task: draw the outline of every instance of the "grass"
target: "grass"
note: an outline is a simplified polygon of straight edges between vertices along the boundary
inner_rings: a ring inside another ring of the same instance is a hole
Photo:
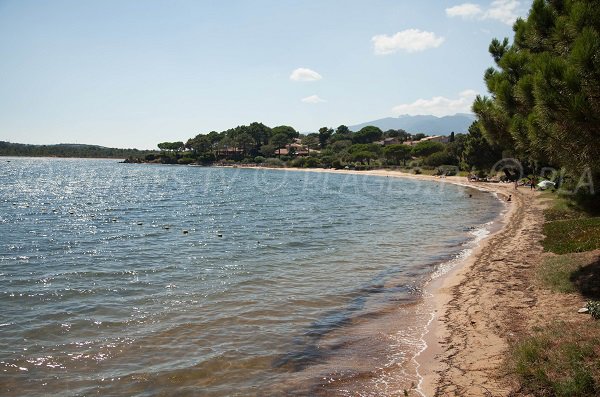
[[[600,216],[593,218],[583,218],[560,220],[545,223],[543,231],[545,237],[542,243],[545,250],[559,254],[588,251],[598,249],[600,249]]]
[[[550,222],[560,220],[574,219],[600,216],[600,194],[584,196],[580,195],[574,196],[561,194],[555,191],[547,190],[540,193],[541,198],[550,201],[550,206],[544,210],[545,221]]]
[[[555,322],[550,316],[543,327],[534,329],[528,336],[524,336],[513,345],[507,360],[511,371],[517,377],[521,386],[520,394],[544,397],[549,396],[565,397],[594,396],[600,395],[600,322],[590,318],[572,323]],[[542,244],[545,250],[560,254],[545,257],[541,264],[537,269],[536,276],[541,285],[557,293],[576,293],[589,300],[600,300],[600,255],[596,252],[583,252],[600,249],[600,218],[595,210],[591,211],[589,206],[580,204],[581,202],[558,196],[552,193],[544,192],[540,196],[551,200],[549,208],[545,210],[544,238]]]
[[[586,253],[569,254],[546,257],[540,265],[536,273],[536,277],[542,286],[558,293],[578,293],[583,297],[587,299],[596,300],[600,300],[600,254],[593,252],[584,252]]]
[[[563,397],[594,396],[600,394],[600,322],[587,322],[580,324],[572,324],[556,323],[543,329],[535,330],[533,334],[517,343],[512,347],[510,367],[512,371],[519,376],[523,391],[538,396],[556,396]]]
[[[562,293],[573,293],[577,291],[575,285],[570,281],[571,274],[582,268],[586,261],[567,255],[561,255],[559,256],[548,257],[543,260],[537,273],[537,277],[543,286],[555,292]]]

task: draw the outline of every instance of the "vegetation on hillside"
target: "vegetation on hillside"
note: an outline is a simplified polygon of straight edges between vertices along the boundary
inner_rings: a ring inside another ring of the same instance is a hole
[[[71,144],[43,145],[34,145],[14,143],[0,141],[0,156],[18,156],[41,157],[68,157],[91,158],[114,158],[121,159],[142,157],[156,152],[147,150],[110,148],[93,145]]]
[[[377,127],[367,126],[353,133],[345,124],[336,128],[322,127],[317,133],[300,134],[292,126],[279,126],[271,128],[261,123],[256,122],[249,125],[243,125],[220,132],[213,131],[206,134],[199,134],[185,142],[161,142],[158,146],[161,151],[161,156],[147,156],[146,161],[187,164],[191,163],[204,164],[222,163],[263,164],[274,166],[366,169],[386,166],[425,167],[434,168],[441,165],[470,167],[462,159],[465,134],[451,135],[446,143],[419,140],[427,137],[423,134],[410,134],[403,130],[393,130],[383,131]]]

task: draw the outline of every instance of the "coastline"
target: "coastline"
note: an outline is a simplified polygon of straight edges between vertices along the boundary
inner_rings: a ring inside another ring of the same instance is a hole
[[[538,241],[532,231],[541,225],[541,215],[535,211],[525,211],[525,204],[533,199],[534,193],[525,188],[514,190],[514,184],[470,182],[464,177],[455,176],[442,178],[428,175],[417,175],[388,170],[355,171],[350,170],[306,169],[253,167],[257,169],[266,169],[380,176],[446,183],[472,188],[496,194],[499,200],[505,201],[508,195],[512,195],[512,200],[494,222],[498,226],[473,246],[465,257],[461,258],[447,271],[429,281],[424,288],[424,305],[432,311],[423,338],[425,347],[412,359],[419,381],[412,390],[418,395],[427,397],[441,395],[465,395],[480,396],[489,393],[505,395],[509,392],[506,385],[497,378],[508,343],[507,339],[497,336],[495,313],[485,313],[473,304],[483,299],[484,308],[496,308],[495,296],[497,288],[511,289],[504,284],[512,269],[507,267],[496,282],[486,288],[486,271],[480,268],[484,262],[488,267],[492,264],[501,266],[505,257],[489,259],[494,253],[517,255]],[[525,243],[515,242],[507,249],[504,241],[511,236],[525,237]],[[474,320],[471,311],[489,317],[488,321]],[[524,304],[518,299],[512,304],[508,304],[507,309],[520,307]],[[525,304],[533,302],[530,297],[524,295]],[[485,289],[485,293],[480,297],[477,292]],[[469,334],[469,342],[465,340],[465,334]],[[525,228],[529,223],[533,229]],[[398,384],[398,390],[402,391],[402,386]]]
[[[540,243],[543,218],[539,202],[534,201],[538,193],[525,189],[515,190],[509,186],[500,187],[496,189],[512,194],[512,203],[502,222],[502,227],[485,238],[466,260],[452,272],[430,286],[435,307],[435,319],[426,338],[429,347],[419,360],[423,365],[421,394],[425,396],[459,395],[464,396],[500,395],[509,396],[513,389],[509,379],[503,373],[504,362],[510,343],[528,327],[528,318],[537,302],[536,292],[530,283],[532,269],[542,252]]]

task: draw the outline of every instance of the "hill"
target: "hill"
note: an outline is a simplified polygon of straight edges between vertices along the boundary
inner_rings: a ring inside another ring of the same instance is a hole
[[[456,133],[466,133],[469,127],[476,118],[470,114],[459,114],[448,116],[438,117],[430,115],[420,115],[414,116],[404,115],[397,117],[389,117],[355,125],[349,127],[352,131],[357,131],[364,127],[369,125],[376,126],[385,131],[391,129],[402,129],[410,133],[424,133],[428,135],[448,135],[453,131]]]
[[[156,151],[141,150],[135,149],[128,149],[110,148],[96,145],[74,144],[36,145],[15,143],[0,141],[0,156],[56,157],[98,158],[112,158],[123,159],[131,157],[142,157],[147,154],[156,153]]]

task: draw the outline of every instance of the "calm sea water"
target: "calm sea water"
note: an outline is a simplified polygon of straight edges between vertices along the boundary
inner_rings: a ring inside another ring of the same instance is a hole
[[[119,164],[110,160],[0,158],[0,394],[4,396],[157,395],[249,396],[256,395],[400,395],[400,385],[416,381],[412,359],[421,347],[421,338],[428,314],[416,309],[421,298],[421,287],[438,265],[459,254],[476,230],[494,219],[502,208],[491,194],[451,185],[371,176],[284,171]]]

